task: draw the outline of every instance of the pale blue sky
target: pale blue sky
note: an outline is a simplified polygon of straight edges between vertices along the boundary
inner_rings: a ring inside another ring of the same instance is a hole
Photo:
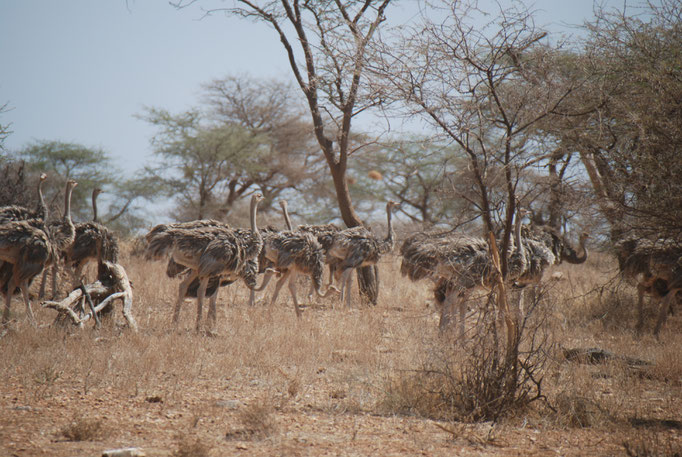
[[[2,123],[11,122],[13,132],[4,145],[10,150],[19,149],[33,140],[62,140],[101,148],[112,156],[119,167],[131,171],[141,167],[152,157],[148,141],[155,130],[134,116],[142,112],[144,106],[163,107],[176,113],[197,104],[201,84],[230,74],[243,74],[290,79],[290,70],[274,33],[262,24],[218,15],[198,20],[203,16],[197,6],[177,11],[165,0],[0,0],[0,104],[8,102],[12,110],[1,117]],[[580,24],[592,15],[592,0],[537,0],[534,6],[542,12],[538,17],[539,24],[553,24],[550,29],[569,31],[563,24]],[[403,0],[402,9],[417,5],[417,1]],[[228,0],[222,5],[229,6],[233,1]],[[395,14],[410,16],[403,11]]]

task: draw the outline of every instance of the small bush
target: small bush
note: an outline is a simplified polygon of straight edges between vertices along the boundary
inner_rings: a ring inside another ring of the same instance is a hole
[[[434,344],[423,366],[415,370],[402,372],[387,383],[384,398],[380,401],[379,408],[387,412],[403,414],[413,414],[438,420],[477,421],[496,420],[503,415],[522,410],[533,401],[542,398],[541,384],[547,356],[551,351],[544,315],[534,315],[537,307],[535,302],[529,309],[518,336],[510,347],[506,347],[506,341],[493,312],[483,313],[483,317],[472,330],[466,343],[449,341],[444,337]]]
[[[99,419],[88,418],[80,416],[75,416],[69,423],[60,430],[60,435],[68,441],[94,441],[103,437],[104,433],[103,421]]]
[[[273,415],[273,411],[272,407],[263,402],[261,402],[246,407],[239,413],[238,418],[242,426],[240,429],[228,431],[226,435],[226,439],[241,439],[245,440],[260,439],[264,439],[269,437],[276,433],[277,429],[277,425]]]
[[[573,392],[561,392],[556,398],[554,407],[556,408],[558,422],[567,426],[579,428],[584,428],[603,423],[609,416],[599,404],[594,400],[584,396],[578,395]]]
[[[211,450],[209,446],[204,443],[198,438],[193,439],[189,436],[184,434],[176,436],[176,444],[177,448],[173,454],[173,457],[208,457]]]

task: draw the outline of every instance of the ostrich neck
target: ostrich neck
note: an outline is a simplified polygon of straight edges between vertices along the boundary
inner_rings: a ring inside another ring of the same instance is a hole
[[[521,249],[521,214],[517,212],[515,224],[514,229],[514,240],[518,249]]]
[[[40,179],[38,184],[39,206],[39,212],[41,213],[43,221],[47,221],[48,217],[48,209],[46,204],[44,200],[44,197],[42,191],[43,180],[41,179]]]
[[[520,211],[517,211],[515,224],[514,227],[514,238],[516,259],[515,260],[515,267],[519,269],[518,274],[522,274],[526,269],[528,262],[525,249],[522,243],[521,236],[521,222],[522,216]]]
[[[71,223],[71,216],[70,211],[71,203],[71,199],[73,187],[71,186],[67,186],[67,189],[65,195],[65,204],[64,219],[67,223]]]
[[[391,206],[387,206],[387,231],[388,229],[386,240],[390,243],[392,243],[394,237],[394,233],[392,227],[392,215]]]
[[[93,220],[94,222],[98,222],[98,216],[96,200],[97,198],[97,194],[93,192],[92,197],[93,216]]]
[[[582,251],[582,255],[578,256],[574,250],[566,243],[569,247],[562,249],[562,259],[569,263],[574,264],[580,264],[584,263],[587,259],[588,255],[588,251],[586,247],[586,238],[581,236],[578,249]]]
[[[250,216],[250,224],[252,232],[255,234],[258,240],[262,240],[261,235],[257,227],[256,218],[257,213],[258,199],[253,199],[251,203]]]
[[[287,205],[282,203],[281,208],[282,206],[283,215],[288,230],[292,232],[293,229],[288,213]]]

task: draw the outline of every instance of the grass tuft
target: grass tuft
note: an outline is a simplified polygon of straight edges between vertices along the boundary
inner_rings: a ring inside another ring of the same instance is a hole
[[[78,415],[75,415],[71,421],[60,430],[59,434],[68,441],[96,441],[104,437],[105,433],[103,422],[101,419],[90,418]]]

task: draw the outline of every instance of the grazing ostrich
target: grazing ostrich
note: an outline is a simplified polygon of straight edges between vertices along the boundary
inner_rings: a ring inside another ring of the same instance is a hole
[[[47,221],[48,215],[48,209],[45,203],[42,188],[44,182],[47,178],[47,174],[41,173],[39,178],[37,191],[38,195],[38,203],[36,209],[32,211],[24,207],[14,205],[2,207],[0,209],[0,225],[12,221],[33,220]]]
[[[335,225],[331,224],[311,225],[299,225],[296,229],[297,232],[309,233],[315,237],[322,247],[324,254],[323,259],[324,263],[328,265],[329,269],[329,279],[327,289],[333,284],[333,276],[337,259],[329,255],[329,250],[333,242],[333,236],[341,230]],[[294,231],[288,212],[288,205],[286,200],[281,200],[280,204],[285,222],[289,231]],[[316,287],[313,280],[309,293],[311,299],[316,291]]]
[[[402,260],[401,273],[413,281],[429,279],[435,283],[434,294],[441,309],[439,328],[442,333],[448,328],[453,317],[455,305],[459,307],[459,322],[460,336],[463,340],[465,332],[466,299],[477,288],[491,289],[494,278],[494,272],[488,244],[484,239],[465,235],[456,235],[448,232],[439,234],[417,233],[406,240],[401,247]],[[514,228],[514,244],[508,258],[508,279],[512,280],[523,275],[532,261],[521,234],[522,209],[518,208]]]
[[[658,240],[654,241],[644,238],[632,238],[620,239],[615,245],[618,260],[621,273],[627,278],[636,281],[638,293],[638,321],[635,329],[639,335],[644,325],[643,300],[645,294],[651,295],[655,301],[660,303],[660,309],[653,333],[657,338],[671,308],[673,301],[678,293],[682,288],[682,246],[678,243],[671,240]]]
[[[93,220],[75,225],[75,237],[74,241],[65,251],[65,264],[71,271],[75,287],[83,283],[83,271],[89,262],[96,261],[98,264],[107,261],[113,263],[118,263],[119,248],[118,241],[112,231],[98,222],[97,208],[96,201],[97,197],[103,190],[95,188],[92,194]]]
[[[289,231],[268,233],[264,238],[263,250],[265,259],[282,275],[277,282],[271,301],[271,306],[275,303],[281,288],[287,280],[289,289],[293,299],[297,317],[302,317],[296,293],[296,277],[299,273],[311,276],[315,290],[320,297],[326,297],[334,288],[330,287],[323,293],[321,289],[324,264],[324,252],[321,245],[312,234]],[[261,290],[265,288],[271,276],[272,272],[266,272],[266,276],[261,287],[255,290]]]
[[[173,322],[177,325],[181,306],[190,286],[195,279],[199,280],[197,291],[197,312],[196,331],[200,329],[204,299],[212,277],[233,281],[238,278],[247,261],[257,258],[262,246],[262,240],[256,225],[257,204],[264,198],[258,193],[251,198],[251,230],[230,229],[223,224],[204,223],[199,221],[193,223],[161,225],[155,227],[145,236],[148,243],[146,255],[147,259],[157,259],[169,257],[176,263],[189,270],[189,274],[183,279],[179,286],[178,296],[173,315]],[[215,304],[211,303],[209,316],[215,324]],[[175,266],[176,271],[182,269]]]
[[[345,299],[347,307],[350,307],[351,283],[351,272],[357,268],[377,264],[382,255],[392,251],[394,244],[394,234],[391,221],[393,208],[398,206],[397,202],[389,201],[386,206],[387,220],[387,235],[383,240],[379,240],[368,230],[364,227],[354,227],[343,230],[334,234],[328,254],[337,260],[336,270],[333,274],[337,280],[341,279],[341,302]]]

